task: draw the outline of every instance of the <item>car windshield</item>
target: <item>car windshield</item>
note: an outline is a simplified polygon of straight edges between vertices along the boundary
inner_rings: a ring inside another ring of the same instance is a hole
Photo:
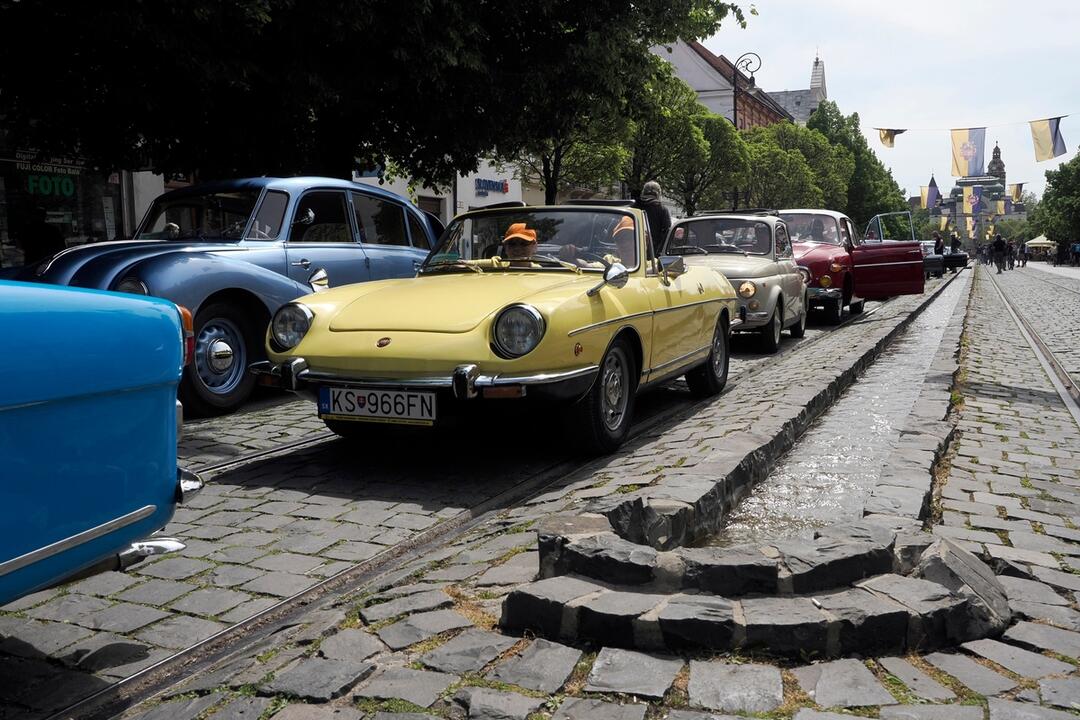
[[[676,255],[710,254],[729,253],[761,255],[770,255],[772,251],[772,242],[770,224],[763,221],[746,218],[702,218],[679,223],[673,230],[666,245],[665,254]]]
[[[813,242],[840,245],[842,241],[838,230],[836,218],[828,215],[815,213],[782,213],[781,217],[787,224],[793,242]]]
[[[632,214],[614,210],[543,210],[515,208],[461,217],[451,222],[421,269],[422,274],[458,270],[468,272],[521,270],[600,271],[617,261],[632,271],[639,264],[636,222]]]
[[[136,239],[155,239],[168,240],[239,239],[242,235],[259,196],[259,190],[244,190],[231,192],[210,192],[195,194],[187,194],[177,197],[162,196],[155,200],[137,234]]]

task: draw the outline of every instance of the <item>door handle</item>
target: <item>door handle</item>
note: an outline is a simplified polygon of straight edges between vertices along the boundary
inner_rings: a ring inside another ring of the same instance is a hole
[[[307,258],[301,258],[300,260],[289,263],[292,266],[303,267],[301,268],[307,269],[310,267],[311,263]]]
[[[423,264],[422,261],[417,260],[413,260],[412,263],[414,270],[419,270]]]

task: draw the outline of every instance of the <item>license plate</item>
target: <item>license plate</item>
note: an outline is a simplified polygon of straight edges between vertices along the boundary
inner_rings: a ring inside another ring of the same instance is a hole
[[[319,415],[323,418],[412,425],[432,425],[436,419],[436,393],[423,392],[353,388],[321,387],[319,391]]]

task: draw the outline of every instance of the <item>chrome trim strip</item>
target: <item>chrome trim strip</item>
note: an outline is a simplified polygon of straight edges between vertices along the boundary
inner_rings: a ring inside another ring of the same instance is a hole
[[[899,261],[884,263],[860,264],[855,266],[856,269],[863,268],[888,266],[914,264],[923,264],[923,259],[918,260],[904,261]]]
[[[638,318],[655,314],[655,311],[652,310],[621,316],[620,317],[598,322],[578,328],[568,332],[568,338],[584,332],[615,323],[623,322]]]
[[[299,378],[307,382],[321,382],[348,387],[411,387],[427,389],[453,388],[453,377],[389,378],[363,377],[353,378],[306,370],[299,373]],[[571,370],[520,375],[478,375],[474,381],[474,387],[487,387],[509,385],[538,385],[575,379],[595,373],[599,370],[599,365],[591,365]]]
[[[35,550],[18,557],[0,563],[0,576],[8,574],[17,570],[98,538],[146,518],[152,515],[157,509],[156,505],[147,505],[133,512],[109,521],[103,524]]]
[[[711,350],[711,342],[710,344],[702,348],[692,351],[670,361],[658,366],[656,366],[647,371],[650,375],[653,373],[664,370],[666,368],[676,365],[693,358],[695,356],[703,353],[707,355]]]
[[[611,324],[622,322],[649,315],[654,315],[688,308],[700,305],[715,303],[722,303],[736,298],[714,298],[686,303],[668,308],[664,308],[657,310],[645,311],[595,323],[578,328],[568,332],[568,337]]]

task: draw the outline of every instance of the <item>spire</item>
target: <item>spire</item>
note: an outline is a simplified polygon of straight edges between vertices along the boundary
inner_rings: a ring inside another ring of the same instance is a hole
[[[810,85],[810,91],[819,93],[819,101],[827,98],[827,92],[825,76],[825,65],[819,54],[816,54],[812,69]]]
[[[986,168],[988,174],[997,178],[1004,184],[1006,176],[1006,172],[1005,165],[1001,158],[1001,149],[995,140],[995,146],[992,153],[992,159]]]

